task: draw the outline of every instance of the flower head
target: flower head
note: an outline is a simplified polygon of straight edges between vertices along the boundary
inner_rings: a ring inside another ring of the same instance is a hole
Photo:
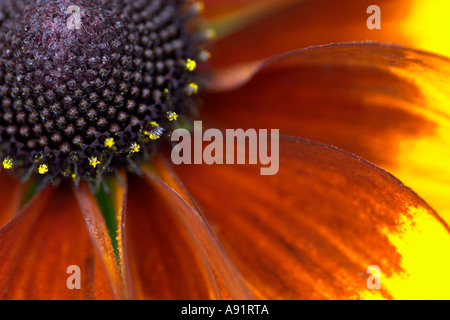
[[[450,58],[379,41],[413,43],[391,27],[410,11],[411,1],[380,0],[379,6],[390,5],[381,30],[374,31],[361,24],[366,5],[361,1],[302,0],[207,0],[205,24],[216,26],[197,33],[197,14],[204,11],[203,3],[178,0],[81,0],[75,5],[65,0],[14,1],[0,3],[0,154],[3,166],[0,177],[0,298],[63,299],[281,299],[448,298],[449,279],[442,277],[441,267],[449,264],[450,230],[448,226],[449,152]],[[168,157],[167,140],[174,128],[189,128],[194,117],[218,128],[280,128],[278,174],[264,177],[252,165],[177,165]],[[81,272],[82,289],[73,290],[76,272]],[[422,198],[390,173],[398,176],[426,196]],[[203,41],[214,39],[210,53],[201,48]],[[432,201],[442,217],[425,201]],[[319,29],[314,14],[322,17]],[[431,1],[412,1],[424,5]]]
[[[4,5],[3,12],[8,12],[0,29],[0,35],[3,51],[1,87],[2,93],[2,116],[0,120],[0,149],[4,159],[15,158],[14,169],[19,176],[25,176],[33,166],[46,165],[49,175],[57,179],[74,173],[82,179],[99,181],[98,177],[129,164],[130,159],[126,156],[129,146],[138,143],[145,149],[153,148],[151,140],[141,141],[140,132],[156,120],[162,128],[168,128],[168,122],[173,120],[173,116],[167,119],[166,114],[174,115],[183,112],[190,104],[188,96],[198,89],[193,72],[196,68],[199,52],[195,34],[185,26],[191,18],[187,13],[187,6],[181,1],[111,1],[89,0],[78,1],[75,7],[79,12],[79,28],[70,28],[66,22],[76,12],[69,10],[64,1],[41,0],[32,2],[18,0]],[[91,161],[100,157],[108,159],[107,170],[97,170],[97,161]],[[133,167],[142,160],[145,154],[132,158]],[[13,168],[9,160],[5,160],[6,167]],[[35,161],[36,154],[40,154],[40,162]],[[138,148],[132,148],[132,153],[137,153]]]

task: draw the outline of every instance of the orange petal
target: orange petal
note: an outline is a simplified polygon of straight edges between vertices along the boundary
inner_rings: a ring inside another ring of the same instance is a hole
[[[411,20],[411,12],[413,5],[429,3],[431,1],[419,0],[382,0],[375,3],[381,8],[381,29],[370,30],[367,26],[367,21],[370,15],[366,13],[369,6],[374,4],[373,1],[363,1],[345,0],[341,1],[325,0],[300,1],[280,12],[260,20],[237,32],[219,40],[211,47],[212,56],[211,63],[213,67],[218,68],[269,57],[300,48],[339,42],[370,40],[384,42],[390,42],[413,46],[419,44],[415,36],[418,32],[412,33],[411,27],[417,19]],[[427,23],[415,24],[414,30],[421,29],[421,38],[431,37],[436,38],[435,33],[442,36],[438,39],[443,39],[447,33],[442,32],[436,24],[431,29]],[[448,11],[436,5],[433,14],[444,14]],[[445,17],[434,21],[446,21]],[[427,47],[421,49],[433,49]]]
[[[203,0],[202,2],[204,3],[206,8],[207,8],[207,14],[224,12],[225,11],[234,11],[239,10],[260,1],[261,0]]]
[[[215,0],[211,1],[206,1],[206,10],[202,16],[207,19],[210,26],[216,31],[218,38],[224,37],[252,24],[257,21],[274,14],[293,4],[305,1],[306,0],[279,0],[275,1],[271,0],[232,0],[230,1]]]
[[[239,165],[177,165],[175,169],[213,227],[222,243],[257,298],[282,299],[295,299],[404,298],[450,298],[447,288],[450,283],[449,277],[442,277],[441,268],[449,264],[450,230],[426,203],[400,182],[387,173],[360,159],[332,147],[294,138],[281,138],[280,143],[280,172],[273,176],[260,176],[259,166]],[[381,290],[368,290],[367,280],[372,280],[367,272],[368,266],[377,265],[381,271]]]
[[[73,186],[73,189],[84,217],[88,231],[94,245],[102,259],[102,261],[106,268],[115,296],[119,297],[123,297],[123,291],[121,275],[119,271],[116,258],[109,233],[102,213],[95,196],[91,191],[87,183],[83,182],[77,187]]]
[[[22,190],[23,192],[22,184],[17,180],[11,177],[3,171],[4,172],[0,172],[0,202],[2,206],[0,214],[0,229],[15,216],[18,211],[20,206],[20,202],[22,198]]]
[[[216,241],[209,232],[203,220],[199,220],[198,213],[175,193],[165,185],[155,176],[151,175],[146,178],[147,182],[135,177],[131,178],[126,211],[126,240],[130,269],[137,298],[166,299],[203,299],[232,297],[238,299],[248,298],[248,292],[239,280],[239,276],[227,260]],[[191,221],[197,221],[191,229],[186,224],[187,219]],[[205,250],[208,254],[208,261],[205,256]]]
[[[128,258],[128,250],[126,238],[126,209],[128,190],[128,178],[125,172],[121,170],[120,175],[120,180],[116,178],[113,182],[112,191],[112,196],[114,200],[114,204],[117,225],[116,234],[117,234],[118,260],[121,272],[124,291],[124,297],[127,299],[135,299],[133,285],[130,272],[130,266]]]
[[[212,125],[224,128],[280,128],[281,134],[296,136],[332,145],[356,154],[393,173],[427,200],[446,220],[450,222],[450,166],[450,94],[450,61],[442,57],[396,46],[391,46],[372,43],[353,43],[309,48],[273,60],[244,86],[234,91],[204,95],[205,108],[201,109],[203,119]]]
[[[223,18],[225,16],[238,12],[256,4],[262,0],[205,0],[201,2],[203,2],[205,6],[205,11],[203,15],[206,18],[214,21],[215,20]]]
[[[100,258],[92,243],[78,205],[71,189],[67,186],[61,186],[55,190],[48,185],[44,190],[38,193],[26,206],[19,215],[0,231],[0,299],[110,299],[114,296]],[[81,289],[69,289],[67,285],[69,278],[74,274],[72,270],[68,273],[68,267],[74,265],[79,266],[80,270]]]
[[[212,231],[206,220],[198,208],[190,195],[171,167],[171,163],[162,156],[156,156],[152,163],[157,173],[147,172],[146,178],[151,183],[161,190],[166,197],[173,202],[174,192],[177,200],[176,213],[187,229],[191,231],[198,247],[198,249],[214,276],[217,288],[216,298],[247,299],[253,299],[253,296],[242,281],[240,275],[235,269],[230,259],[223,249],[215,234]]]

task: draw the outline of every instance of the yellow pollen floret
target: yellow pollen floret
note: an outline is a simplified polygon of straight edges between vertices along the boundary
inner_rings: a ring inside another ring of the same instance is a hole
[[[96,158],[98,157],[91,157],[89,160],[89,164],[94,168],[96,168],[96,166],[100,164],[100,161]]]
[[[172,111],[168,111],[167,113],[167,117],[169,121],[176,121],[178,119],[178,115],[177,113]]]
[[[187,85],[187,91],[188,95],[190,95],[197,94],[199,89],[199,88],[198,84],[194,83],[191,83]]]
[[[186,64],[185,63],[186,68],[190,71],[194,71],[195,70],[197,65],[196,61],[191,59],[187,59]]]
[[[153,133],[149,133],[148,135],[151,140],[156,140],[160,138],[161,137],[157,134]]]
[[[115,146],[114,138],[110,137],[112,138],[107,138],[104,143],[105,146],[109,148],[113,148],[114,144]]]
[[[48,172],[49,170],[48,171],[48,166],[45,164],[41,164],[38,169],[39,174],[43,175],[44,174]]]
[[[138,143],[134,142],[133,142],[130,147],[130,152],[133,153],[138,153],[140,150],[140,145]]]
[[[166,88],[164,90],[164,94],[167,101],[171,106],[173,103],[173,102],[170,95],[169,90],[170,89]]]
[[[43,154],[42,153],[38,153],[40,154],[36,154],[34,157],[34,159],[36,162],[40,162],[43,158]]]
[[[210,40],[215,40],[215,39],[217,35],[217,34],[215,30],[210,28],[210,29],[205,30],[204,33],[205,37]]]
[[[144,131],[144,135],[149,137],[152,140],[156,140],[160,138],[160,136],[157,132],[153,131],[149,132],[151,131]]]
[[[211,53],[205,50],[202,50],[199,55],[199,59],[202,61],[208,61],[211,57]]]
[[[152,124],[152,129],[150,130],[145,130],[144,129],[143,134],[152,140],[156,140],[160,138],[162,135],[164,131],[164,129],[155,121],[150,122],[150,124],[151,126]]]
[[[10,157],[6,157],[3,161],[3,168],[8,170],[12,168],[13,166],[13,159]]]
[[[197,2],[192,5],[193,10],[199,14],[202,14],[204,12],[205,6],[204,2],[200,1]]]

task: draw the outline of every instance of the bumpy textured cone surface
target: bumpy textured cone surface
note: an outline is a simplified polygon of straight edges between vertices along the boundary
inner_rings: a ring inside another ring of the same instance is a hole
[[[194,73],[185,66],[198,55],[194,37],[186,28],[189,19],[183,1],[171,0],[125,0],[121,1],[81,0],[74,6],[71,1],[58,0],[18,1],[1,1],[0,8],[0,154],[3,160],[3,167],[14,171],[23,178],[33,176],[42,180],[48,180],[63,176],[98,181],[107,173],[121,166],[133,167],[154,149],[156,140],[169,131],[177,115],[187,109],[191,103],[189,87],[193,82]]]

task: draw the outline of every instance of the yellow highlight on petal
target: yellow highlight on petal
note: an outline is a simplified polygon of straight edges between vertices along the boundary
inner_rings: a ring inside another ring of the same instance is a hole
[[[10,170],[13,166],[13,159],[9,157],[7,157],[3,160],[3,164],[2,162],[4,169]]]
[[[425,101],[425,105],[405,103],[396,105],[410,113],[414,113],[422,116],[427,120],[435,124],[434,132],[420,137],[407,137],[399,142],[397,157],[395,165],[384,168],[398,178],[406,185],[411,188],[436,210],[440,216],[450,224],[450,203],[449,199],[450,189],[450,88],[450,64],[439,58],[434,58],[430,56],[427,62],[431,69],[424,69],[422,65],[411,63],[403,68],[391,68],[392,72],[403,79],[415,84],[420,89]],[[411,59],[416,59],[415,55],[411,53]]]
[[[38,168],[39,175],[40,174],[42,175],[48,172],[49,170],[48,171],[48,166],[45,164],[41,164]]]
[[[430,51],[444,55],[450,56],[450,42],[448,41],[448,36],[450,33],[450,24],[448,21],[448,15],[450,11],[450,1],[446,0],[411,0],[410,13],[407,19],[403,22],[402,27],[405,34],[411,39],[414,46],[420,49]]]
[[[382,291],[386,291],[395,299],[450,299],[450,278],[447,273],[450,262],[450,234],[448,229],[428,211],[423,208],[409,207],[408,213],[401,216],[399,222],[400,228],[393,232],[385,228],[383,232],[401,256],[400,265],[404,272],[387,275],[381,266],[381,276],[380,280]],[[364,291],[359,298],[368,299],[378,299],[382,297],[377,289]]]
[[[428,119],[435,120],[438,125],[433,135],[423,137],[419,139],[405,139],[399,143],[399,152],[397,160],[398,166],[389,170],[404,183],[410,187],[432,206],[448,224],[450,221],[450,203],[449,199],[450,191],[450,169],[449,165],[450,157],[450,120],[438,115],[434,116],[429,114]]]

